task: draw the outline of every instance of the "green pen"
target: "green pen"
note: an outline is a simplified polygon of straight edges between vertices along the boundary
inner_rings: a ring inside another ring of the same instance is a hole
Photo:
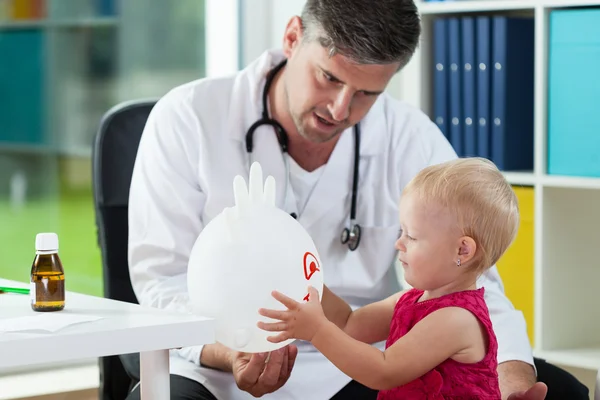
[[[30,289],[22,288],[18,288],[4,287],[0,286],[0,293],[4,292],[9,293],[25,294],[29,294],[30,293]]]

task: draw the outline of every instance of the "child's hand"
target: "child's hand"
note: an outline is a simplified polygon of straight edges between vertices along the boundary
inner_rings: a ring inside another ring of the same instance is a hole
[[[276,291],[272,293],[273,297],[289,309],[284,311],[265,309],[260,309],[258,314],[280,321],[271,323],[258,322],[258,327],[266,331],[277,332],[282,332],[275,336],[271,336],[266,339],[271,342],[276,343],[293,338],[307,341],[311,341],[319,329],[329,321],[325,316],[319,300],[319,295],[317,290],[309,285],[309,301],[305,303],[300,303]]]

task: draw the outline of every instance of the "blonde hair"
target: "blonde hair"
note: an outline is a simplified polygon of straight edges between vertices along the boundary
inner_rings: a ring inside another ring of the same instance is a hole
[[[403,194],[419,195],[419,200],[425,204],[435,204],[444,208],[455,216],[457,225],[461,236],[470,236],[475,242],[477,247],[473,262],[475,268],[481,273],[496,263],[512,243],[517,233],[519,225],[519,211],[517,198],[510,185],[494,163],[484,158],[475,157],[458,159],[427,167],[419,172],[404,189]]]

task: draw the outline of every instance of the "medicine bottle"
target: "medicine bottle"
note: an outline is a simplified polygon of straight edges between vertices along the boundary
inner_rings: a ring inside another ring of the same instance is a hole
[[[36,255],[31,268],[30,287],[31,306],[33,310],[42,312],[63,310],[65,306],[65,276],[63,267],[58,254],[59,242],[57,233],[40,233],[36,235],[35,247],[36,249]]]

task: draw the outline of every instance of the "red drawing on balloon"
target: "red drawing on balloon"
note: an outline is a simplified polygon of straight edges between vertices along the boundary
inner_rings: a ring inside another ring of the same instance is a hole
[[[306,293],[308,294],[302,299],[305,301],[309,301],[310,295],[310,293]]]
[[[319,266],[318,261],[316,258],[312,253],[308,252],[307,251],[304,255],[304,261],[303,259],[304,268],[304,272],[306,280],[310,280],[314,273],[318,271],[320,271],[320,264]]]

